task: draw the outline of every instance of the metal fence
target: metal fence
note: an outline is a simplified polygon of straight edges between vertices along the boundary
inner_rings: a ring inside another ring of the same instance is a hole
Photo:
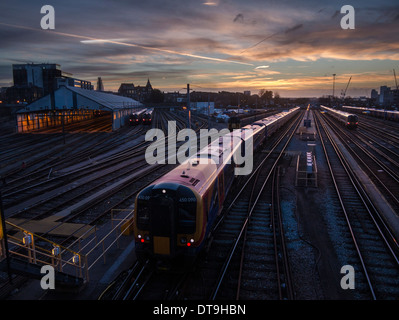
[[[66,247],[27,230],[10,222],[6,221],[7,230],[11,230],[13,235],[7,234],[9,257],[16,257],[32,264],[39,265],[49,265],[53,266],[54,270],[69,274],[82,279],[85,284],[89,281],[89,272],[96,266],[99,261],[106,263],[106,255],[111,249],[119,246],[120,237],[125,234],[130,234],[133,226],[133,210],[112,210],[111,215],[110,223],[105,224],[100,228],[93,226],[72,243]],[[5,258],[4,242],[0,249],[1,254]]]

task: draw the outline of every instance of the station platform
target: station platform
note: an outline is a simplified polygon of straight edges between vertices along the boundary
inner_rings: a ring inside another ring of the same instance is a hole
[[[317,165],[314,147],[315,149],[316,145],[310,142],[307,145],[306,152],[302,152],[297,155],[296,166],[296,170],[295,187],[318,187],[318,177],[317,179],[318,172]]]

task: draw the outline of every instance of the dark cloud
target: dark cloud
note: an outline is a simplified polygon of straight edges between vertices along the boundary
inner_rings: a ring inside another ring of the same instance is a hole
[[[335,19],[340,13],[339,9],[338,11],[337,9],[331,17],[331,19]]]
[[[26,26],[33,29],[19,29],[0,25],[1,53],[0,72],[3,79],[10,75],[11,60],[35,62],[58,62],[65,71],[73,73],[78,78],[94,80],[99,76],[115,81],[145,77],[173,79],[185,79],[190,74],[198,74],[203,67],[224,73],[227,69],[235,70],[235,64],[218,63],[212,60],[198,59],[193,55],[220,58],[226,61],[261,63],[268,61],[300,60],[325,58],[372,59],[397,59],[398,45],[399,13],[397,0],[380,0],[377,5],[373,0],[351,0],[356,12],[356,29],[349,31],[341,30],[339,23],[341,3],[336,1],[320,4],[319,0],[274,0],[218,1],[218,6],[205,6],[202,1],[160,0],[141,1],[137,0],[108,0],[70,1],[52,0],[56,15],[56,32],[40,30],[40,5],[37,1],[14,0],[0,2],[0,22]],[[80,39],[61,35],[67,33],[103,39],[120,39],[134,46],[127,46],[109,43],[83,44]],[[192,56],[178,55],[179,52],[192,54]]]
[[[241,14],[237,14],[233,21],[233,22],[237,22],[242,23],[244,19],[244,18],[243,14],[239,13]]]
[[[301,23],[299,24],[298,24],[292,27],[285,30],[284,33],[286,34],[297,30],[303,27],[303,24]]]

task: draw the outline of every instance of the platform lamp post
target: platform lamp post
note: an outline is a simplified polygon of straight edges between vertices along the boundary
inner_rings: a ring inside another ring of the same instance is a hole
[[[188,128],[191,129],[191,116],[190,99],[190,86],[191,85],[187,84],[187,102],[188,118]]]
[[[10,283],[12,283],[12,276],[10,263],[10,259],[8,246],[8,242],[6,229],[5,218],[3,207],[2,196],[1,189],[0,191],[0,251],[1,255],[0,256],[0,260],[2,260],[3,256],[5,256],[7,268],[8,275]]]
[[[64,146],[66,144],[65,137],[65,116],[64,111],[66,108],[65,104],[63,107],[62,115],[61,113],[62,128],[63,142]]]
[[[207,116],[208,114],[208,120],[207,118],[208,124],[208,129],[209,131],[210,123],[210,95],[208,92],[208,108],[207,112],[208,110]]]

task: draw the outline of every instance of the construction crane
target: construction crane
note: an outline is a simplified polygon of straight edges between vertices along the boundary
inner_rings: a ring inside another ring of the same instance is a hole
[[[399,90],[399,89],[396,77],[395,69],[393,69],[394,78],[395,80],[396,90]]]
[[[341,99],[344,99],[346,95],[347,90],[351,80],[352,76],[349,78],[349,80],[345,89],[345,91],[342,91],[341,94]]]

